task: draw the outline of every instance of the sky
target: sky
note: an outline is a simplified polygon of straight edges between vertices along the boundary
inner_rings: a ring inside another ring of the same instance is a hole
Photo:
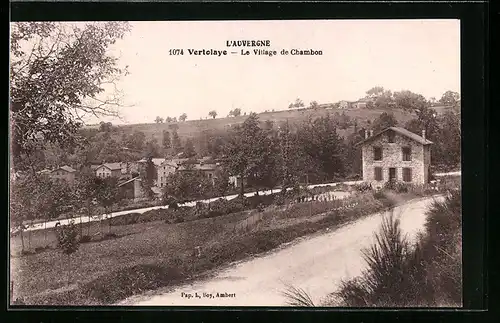
[[[113,52],[119,56],[119,65],[128,67],[130,74],[121,79],[118,86],[124,93],[123,106],[120,110],[123,119],[103,119],[118,124],[151,123],[158,116],[165,118],[187,114],[189,120],[206,118],[210,110],[216,110],[219,117],[225,117],[231,109],[239,108],[244,112],[258,112],[287,109],[289,104],[299,98],[307,104],[314,100],[320,103],[333,103],[342,100],[356,100],[364,96],[366,91],[375,86],[381,86],[392,91],[407,90],[439,99],[446,90],[460,92],[460,20],[290,20],[286,21],[235,21],[131,22],[132,31],[114,45]],[[189,55],[188,49],[209,49],[235,51],[239,53],[242,48],[227,48],[226,40],[270,40],[270,49],[278,51],[278,56],[231,55],[219,57]],[[282,49],[290,50],[295,48],[322,50],[323,56],[301,56],[279,55]],[[169,55],[169,49],[184,49],[184,56]],[[102,120],[88,119],[87,123],[96,123]]]

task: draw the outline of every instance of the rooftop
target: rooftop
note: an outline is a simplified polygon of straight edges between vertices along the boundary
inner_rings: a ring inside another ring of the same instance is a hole
[[[389,127],[374,135],[367,138],[359,143],[359,144],[363,144],[370,141],[375,138],[388,131],[391,130],[402,135],[415,141],[423,145],[429,145],[433,143],[433,142],[423,138],[423,137],[400,127]]]

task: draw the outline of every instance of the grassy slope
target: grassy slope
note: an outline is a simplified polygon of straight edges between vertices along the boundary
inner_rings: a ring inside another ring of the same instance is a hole
[[[361,109],[333,110],[319,109],[317,110],[287,110],[281,111],[260,113],[259,117],[261,121],[271,120],[277,123],[281,121],[300,122],[306,119],[310,116],[315,117],[323,116],[327,114],[333,115],[337,112],[341,113],[343,110],[352,119],[357,118],[359,127],[363,126],[368,120],[372,121],[386,110],[376,109]],[[202,120],[189,120],[185,122],[178,122],[179,127],[178,132],[180,137],[193,137],[199,135],[206,130],[218,130],[222,131],[229,128],[229,125],[233,124],[242,123],[248,116],[238,116],[240,117],[210,119]],[[154,137],[161,143],[163,130],[169,130],[169,123],[151,123],[147,124],[136,124],[119,126],[120,130],[128,134],[137,131],[143,131],[148,139]],[[401,125],[413,118],[413,116],[400,110],[391,110]],[[346,131],[339,130],[340,135],[346,135]]]
[[[168,285],[232,261],[243,259],[250,255],[270,250],[298,237],[316,232],[324,228],[334,226],[381,209],[385,206],[368,194],[363,197],[358,206],[339,217],[341,211],[330,211],[329,215],[309,221],[309,204],[296,205],[292,210],[284,210],[274,209],[264,213],[263,219],[249,228],[235,229],[231,223],[241,222],[241,214],[233,214],[211,219],[205,219],[176,224],[168,224],[162,221],[114,227],[111,231],[123,236],[117,239],[82,244],[79,250],[73,255],[69,264],[66,257],[57,250],[50,249],[44,252],[28,256],[11,258],[11,275],[15,283],[14,294],[18,296],[37,296],[29,302],[55,304],[84,304],[88,302],[95,304],[108,304],[146,290]],[[315,202],[324,205],[316,207],[314,212],[320,213],[329,209],[327,202]],[[194,257],[195,246],[202,246],[203,257]],[[67,287],[68,269],[72,270]],[[103,226],[103,231],[107,233],[107,227]],[[290,219],[291,211],[295,217]],[[37,239],[43,239],[40,234]]]

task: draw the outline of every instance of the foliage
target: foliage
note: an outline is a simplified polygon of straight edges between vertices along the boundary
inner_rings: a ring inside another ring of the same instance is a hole
[[[292,286],[288,286],[284,293],[282,294],[287,298],[288,302],[287,300],[288,305],[292,306],[301,307],[314,307],[315,305],[310,296],[307,292],[300,288],[299,288]]]
[[[126,69],[117,68],[117,59],[108,53],[108,49],[130,29],[128,23],[119,22],[89,23],[73,25],[55,22],[13,22],[11,26],[10,49],[11,58],[10,73],[10,120],[12,132],[12,151],[15,168],[22,168],[28,162],[27,157],[47,143],[56,144],[62,147],[72,147],[80,141],[78,130],[82,124],[82,118],[85,114],[117,116],[116,107],[120,105],[120,97],[116,95],[109,97],[102,97],[107,84],[114,84],[119,77],[127,73]]]
[[[173,130],[172,133],[172,147],[175,153],[180,153],[182,149],[181,141],[179,136],[176,130]]]
[[[59,226],[57,230],[58,244],[58,248],[60,248],[63,253],[67,255],[70,255],[78,250],[79,248],[78,232],[73,220],[68,224],[63,226]]]
[[[304,102],[299,98],[298,98],[294,101],[296,102],[290,103],[291,104],[287,107],[290,108],[299,108],[304,107]]]
[[[315,165],[318,171],[317,175],[326,180],[330,180],[345,174],[343,159],[345,148],[344,143],[341,137],[337,134],[337,130],[330,117],[326,116],[311,120],[306,121],[299,130],[298,135],[299,141],[305,152],[313,164],[309,165],[310,169],[313,170]]]
[[[185,143],[184,148],[184,152],[183,156],[186,158],[191,158],[196,156],[196,153],[192,138],[188,138]]]
[[[459,93],[452,91],[446,91],[442,96],[439,101],[441,103],[448,106],[456,107],[460,107],[461,104],[459,103],[461,102],[460,95]]]
[[[426,232],[418,236],[413,244],[402,235],[399,220],[392,214],[384,219],[380,232],[376,234],[376,241],[369,249],[365,249],[363,254],[368,266],[361,276],[342,282],[340,290],[335,293],[344,306],[429,306],[456,304],[461,304],[462,285],[461,264],[461,196],[460,191],[451,191],[442,202],[435,201],[427,211]]]
[[[164,119],[159,116],[157,116],[155,120],[155,123],[160,124],[158,123],[163,123]]]
[[[162,144],[163,142],[163,148],[166,150],[170,149],[172,146],[171,138],[170,136],[170,132],[166,130],[164,130],[163,133],[163,139]]]
[[[209,112],[209,116],[210,116],[214,119],[216,118],[217,114],[218,113],[214,110],[212,110]]]
[[[236,108],[234,109],[229,112],[229,116],[232,117],[230,116],[234,117],[237,117],[241,115],[241,110],[240,108]]]
[[[184,113],[179,117],[179,121],[183,122],[186,121],[187,117],[187,115],[188,114]]]
[[[377,133],[389,127],[393,127],[397,126],[397,121],[393,113],[390,113],[384,112],[380,114],[378,118],[373,121],[372,126],[374,133]]]

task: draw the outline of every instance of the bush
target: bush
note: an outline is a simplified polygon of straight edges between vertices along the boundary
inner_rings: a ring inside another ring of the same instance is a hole
[[[359,192],[363,192],[367,191],[372,190],[372,187],[370,183],[368,183],[364,182],[366,183],[356,184],[353,186],[355,190]]]
[[[425,234],[420,234],[416,242],[412,245],[402,236],[398,220],[394,219],[392,215],[384,220],[381,230],[376,236],[376,242],[370,248],[363,251],[364,258],[368,265],[368,269],[359,277],[341,283],[340,291],[334,293],[344,306],[431,306],[440,305],[461,304],[462,287],[461,258],[461,195],[459,191],[452,191],[446,197],[444,202],[435,201],[428,210]]]
[[[82,237],[81,235],[79,242],[82,243],[86,243],[91,242],[92,239],[91,236],[87,235],[83,235]]]

